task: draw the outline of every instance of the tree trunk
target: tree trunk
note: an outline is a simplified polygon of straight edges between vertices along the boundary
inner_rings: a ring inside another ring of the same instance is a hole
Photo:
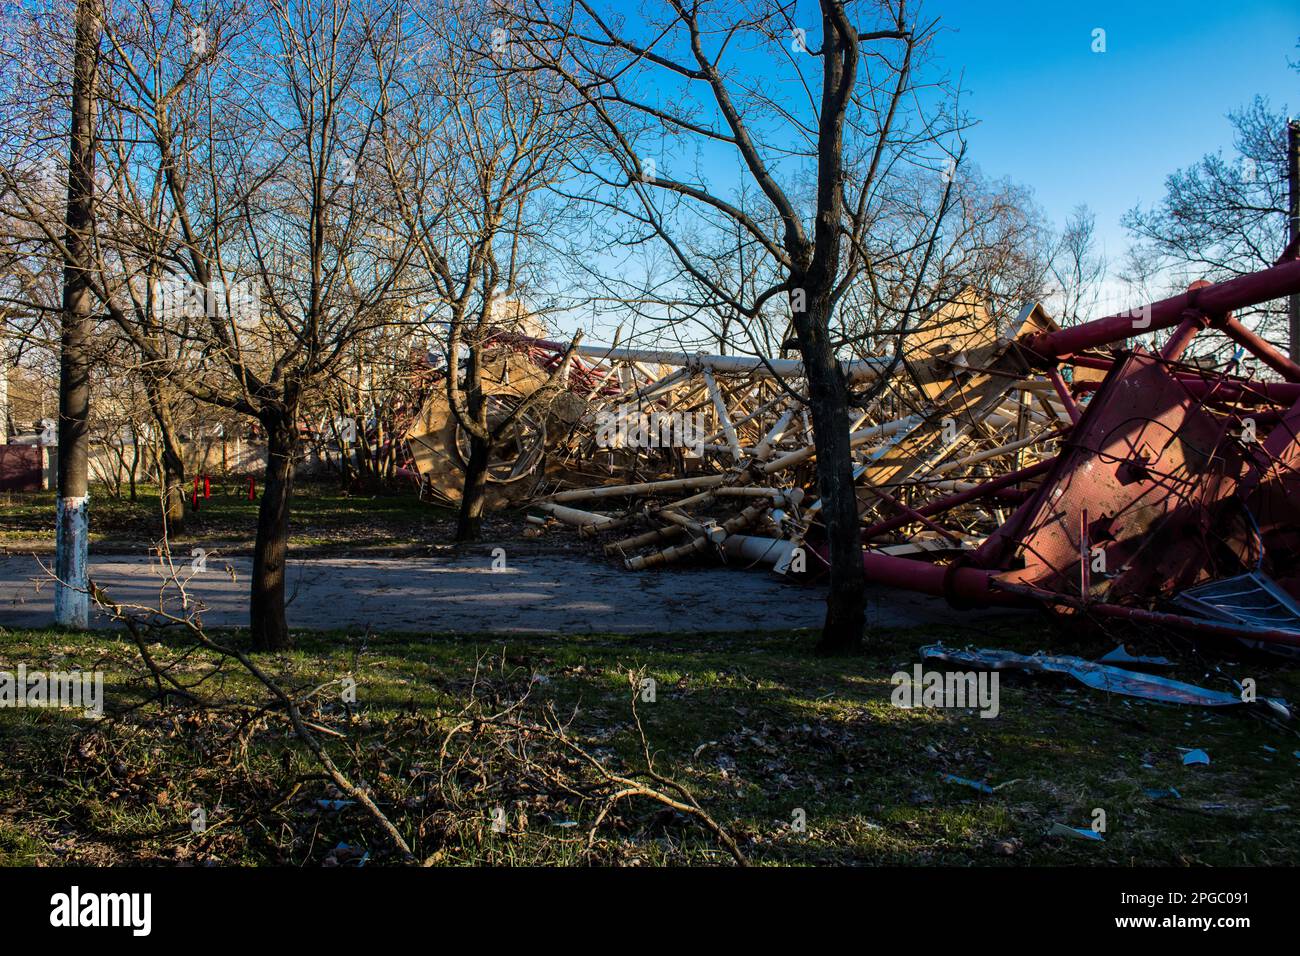
[[[355,430],[355,463],[357,474],[358,484],[364,492],[371,493],[378,490],[377,474],[373,466],[373,449],[370,443],[366,430],[362,425],[362,419],[358,418]]]
[[[337,450],[340,488],[344,494],[352,491],[357,482],[357,478],[352,457],[352,442],[345,442],[346,426],[340,423],[345,423],[348,418],[346,404],[340,403],[338,411],[330,425],[330,433],[334,439],[332,451],[327,444],[324,454],[327,460],[333,452]],[[356,441],[356,421],[354,417],[353,442]]]
[[[185,516],[185,469],[181,446],[172,417],[169,401],[170,394],[162,383],[153,380],[146,382],[145,390],[152,414],[159,431],[160,487],[169,532],[174,533],[183,529]]]
[[[92,306],[89,276],[94,215],[95,97],[96,67],[99,30],[90,0],[78,0],[75,15],[75,47],[71,105],[60,370],[58,484],[56,512],[55,621],[62,626],[86,628],[89,612],[87,569],[89,519],[88,506],[90,362],[89,353],[92,325]]]
[[[289,529],[289,514],[294,465],[300,449],[295,416],[278,409],[264,412],[260,419],[267,433],[267,462],[259,511],[251,587],[250,628],[254,646],[261,650],[280,650],[289,648],[292,644],[285,617],[285,574]]]
[[[137,501],[137,477],[140,458],[139,443],[139,435],[133,430],[132,438],[133,444],[133,452],[128,474],[129,480],[129,500],[133,503]]]
[[[865,624],[865,594],[859,522],[849,435],[848,395],[845,381],[827,335],[829,303],[810,301],[809,320],[801,331],[800,340],[808,383],[810,410],[814,428],[819,492],[830,554],[830,588],[827,600],[827,614],[816,652],[824,656],[860,652]]]
[[[489,459],[489,448],[487,443],[471,435],[470,440],[471,453],[465,469],[463,494],[455,539],[458,543],[479,540],[485,501],[487,467]]]
[[[464,395],[466,410],[476,427],[470,428],[462,421],[459,426],[469,438],[470,454],[464,470],[464,484],[455,540],[458,544],[479,539],[485,500],[486,477],[491,447],[487,438],[491,436],[487,421],[487,400],[482,388],[479,347],[470,348],[465,367]],[[454,387],[454,376],[448,382]]]

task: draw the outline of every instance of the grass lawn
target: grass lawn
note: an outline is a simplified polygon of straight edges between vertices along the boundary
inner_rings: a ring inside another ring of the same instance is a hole
[[[291,505],[291,548],[321,554],[344,552],[361,555],[379,555],[450,540],[454,524],[453,511],[420,501],[412,490],[380,495],[347,495],[333,482],[297,482]],[[170,537],[174,545],[221,541],[226,554],[252,549],[255,538],[258,502],[247,500],[246,483],[233,479],[225,483],[214,478],[209,499],[201,499],[197,513],[188,507],[184,529]],[[156,485],[140,485],[136,501],[112,497],[101,484],[91,488],[91,547],[101,551],[134,550],[154,544],[162,535],[159,493]],[[54,491],[0,494],[0,546],[16,550],[53,550],[55,497]],[[510,522],[511,518],[495,517],[496,522]]]
[[[918,630],[877,634],[862,658],[814,659],[808,633],[515,637],[351,633],[301,634],[294,652],[256,658],[285,684],[304,692],[350,674],[357,682],[356,704],[344,703],[332,684],[304,708],[340,769],[365,787],[423,860],[441,864],[726,864],[731,860],[695,820],[642,799],[619,803],[588,848],[587,833],[601,805],[547,773],[585,779],[582,765],[529,736],[477,741],[448,766],[438,753],[474,688],[499,707],[531,687],[521,718],[548,706],[572,719],[570,735],[609,768],[635,769],[642,758],[630,711],[629,668],[655,680],[655,701],[637,704],[659,773],[686,786],[756,864],[1088,865],[1300,863],[1297,732],[1236,707],[1228,713],[1107,696],[1067,681],[1002,675],[999,716],[983,720],[974,711],[904,710],[892,706],[890,675],[918,661],[917,647],[951,634]],[[68,711],[0,710],[0,864],[150,863],[330,865],[350,858],[340,843],[368,851],[371,866],[400,859],[361,807],[318,803],[340,797],[281,718],[152,703],[130,710],[147,689],[134,644],[120,636],[38,631],[0,632],[0,670],[78,667],[105,671],[108,718],[94,721]],[[1300,667],[1232,652],[1230,658],[1151,640],[1129,645],[1187,661],[1174,676],[1222,689],[1232,686],[1211,671],[1256,678],[1260,694],[1300,700]],[[178,675],[227,708],[268,697],[232,662],[214,672],[210,656],[168,641],[150,649]],[[989,627],[981,644],[1029,652],[1046,647],[1091,656],[1111,648],[1105,641],[1071,639],[1032,618]],[[1107,814],[1104,843],[1046,836],[1053,822],[1087,828],[1097,807]],[[989,783],[992,795],[941,781],[943,773]],[[1179,747],[1207,750],[1210,766],[1183,766]],[[192,834],[188,814],[197,805],[207,812],[207,832]],[[1143,790],[1174,787],[1182,799],[1152,799]],[[521,754],[537,772],[517,772]],[[801,809],[807,830],[790,826]]]

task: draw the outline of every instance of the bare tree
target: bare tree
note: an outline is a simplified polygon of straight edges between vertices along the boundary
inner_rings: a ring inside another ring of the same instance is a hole
[[[90,273],[93,265],[92,247],[95,210],[95,127],[99,32],[93,0],[77,0],[73,29],[75,50],[72,77],[66,222],[64,245],[63,318],[60,357],[58,486],[55,573],[55,617],[57,624],[83,628],[88,624],[89,598],[87,591],[90,381],[89,341],[93,323]]]
[[[174,5],[162,16],[141,0],[127,0],[98,10],[105,35],[100,74],[113,112],[102,154],[106,162],[91,290],[101,309],[132,344],[144,366],[193,399],[256,419],[267,439],[267,455],[251,583],[250,626],[257,646],[276,649],[290,644],[284,609],[289,510],[304,405],[361,337],[400,320],[423,291],[413,261],[414,243],[400,228],[383,170],[378,130],[392,68],[407,54],[403,26],[410,8],[377,0],[349,0],[328,6],[268,0],[253,4]],[[68,248],[62,237],[46,227],[43,238],[62,253]]]
[[[1054,313],[1063,325],[1072,325],[1094,318],[1107,268],[1105,257],[1097,250],[1096,235],[1096,217],[1086,205],[1079,205],[1073,210],[1052,247],[1049,258],[1051,285],[1049,292],[1054,302]]]
[[[428,55],[412,60],[393,86],[384,125],[385,159],[399,212],[436,290],[430,320],[443,322],[447,373],[444,380],[449,407],[468,443],[456,541],[472,541],[480,535],[489,465],[497,448],[522,429],[559,389],[572,354],[572,347],[539,389],[505,403],[493,402],[485,392],[483,377],[486,351],[500,336],[518,332],[517,323],[528,311],[522,300],[541,285],[541,254],[559,254],[546,236],[560,230],[569,212],[554,188],[571,174],[571,157],[585,145],[581,130],[571,125],[572,103],[562,96],[563,86],[539,73],[511,70],[498,22],[479,11],[435,5],[421,16],[429,31],[420,48]]]
[[[407,460],[402,437],[417,413],[426,360],[411,337],[412,329],[421,324],[421,316],[414,310],[393,326],[374,329],[351,345],[322,392],[311,401],[313,432],[308,442],[324,466],[336,469],[343,488],[373,491],[394,482]]]
[[[959,126],[943,85],[927,82],[922,69],[937,28],[904,1],[860,4],[821,0],[816,21],[803,22],[794,4],[763,0],[741,3],[677,2],[631,16],[586,1],[521,3],[511,8],[510,37],[527,51],[521,69],[549,71],[582,97],[591,129],[606,149],[586,165],[588,201],[626,216],[632,225],[626,245],[652,240],[665,244],[679,273],[678,299],[686,299],[688,286],[708,310],[751,324],[784,312],[803,362],[817,447],[818,482],[831,563],[827,614],[818,648],[822,653],[848,653],[860,647],[864,628],[864,586],[848,414],[851,392],[838,356],[845,341],[838,314],[848,292],[868,284],[902,330],[927,307],[920,278],[926,273],[961,151],[950,135]],[[892,184],[919,166],[949,173],[943,198],[927,217],[893,207]],[[720,250],[743,247],[749,263],[744,269],[717,268]]]
[[[1174,288],[1181,289],[1196,279],[1219,281],[1272,266],[1288,243],[1288,124],[1285,109],[1273,109],[1265,97],[1257,97],[1247,106],[1227,115],[1234,132],[1233,155],[1208,153],[1195,163],[1166,177],[1164,197],[1150,208],[1133,207],[1122,222],[1148,255],[1157,255]],[[1261,334],[1280,341],[1287,337],[1284,301],[1258,307]]]

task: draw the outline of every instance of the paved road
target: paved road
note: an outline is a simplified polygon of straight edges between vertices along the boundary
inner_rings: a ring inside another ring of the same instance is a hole
[[[630,572],[582,554],[522,554],[494,572],[490,544],[476,551],[436,557],[367,559],[316,558],[290,562],[288,618],[291,628],[318,629],[373,626],[377,630],[445,632],[685,632],[818,627],[824,612],[824,590],[787,583],[768,572],[721,568]],[[250,558],[209,557],[206,572],[192,572],[189,558],[176,560],[191,596],[205,605],[204,622],[211,626],[246,625]],[[0,626],[42,626],[52,621],[53,583],[33,556],[0,556]],[[91,578],[118,602],[157,606],[164,578],[145,556],[91,556]],[[970,620],[936,599],[893,591],[873,599],[869,623],[883,628]],[[165,607],[179,608],[179,592],[172,586],[165,595]],[[95,627],[109,623],[96,610]]]

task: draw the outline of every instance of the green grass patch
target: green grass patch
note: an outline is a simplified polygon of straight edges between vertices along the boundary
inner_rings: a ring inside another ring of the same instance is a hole
[[[298,482],[291,504],[290,548],[320,552],[382,553],[449,539],[454,514],[448,509],[422,502],[410,489],[375,495],[347,494],[330,482]],[[183,528],[169,536],[174,545],[221,541],[230,549],[251,549],[255,539],[259,502],[248,500],[246,479],[213,479],[210,498],[200,500],[197,512],[188,506]],[[158,486],[139,485],[135,502],[125,495],[115,499],[102,484],[91,487],[91,545],[136,548],[150,547],[162,537],[163,528]],[[0,545],[54,547],[55,492],[0,492]]]
[[[477,750],[453,776],[437,777],[438,745],[457,722],[479,676],[503,702],[530,686],[528,707],[566,715],[573,738],[611,769],[638,767],[641,746],[631,719],[629,669],[655,681],[655,700],[637,705],[659,772],[687,786],[755,863],[777,865],[1292,864],[1300,862],[1300,808],[1294,802],[1300,744],[1294,729],[1247,713],[1172,706],[1101,694],[1070,682],[1002,676],[1000,716],[982,720],[975,711],[902,710],[890,705],[891,673],[911,668],[920,645],[943,638],[1032,652],[1043,647],[1090,656],[1110,648],[1102,642],[1071,642],[1035,622],[1016,619],[955,636],[950,629],[880,633],[864,656],[829,661],[813,657],[807,633],[517,637],[356,633],[300,634],[293,652],[257,658],[285,684],[303,691],[350,675],[357,683],[356,705],[340,702],[332,685],[307,708],[338,765],[367,788],[421,857],[443,864],[710,864],[730,861],[697,822],[644,800],[619,805],[587,846],[598,803],[511,778],[502,753]],[[176,863],[327,865],[340,860],[339,843],[365,849],[372,864],[397,861],[376,825],[357,807],[324,810],[316,801],[339,797],[283,720],[151,703],[134,644],[115,635],[20,631],[0,637],[0,668],[99,668],[105,672],[110,717],[96,722],[62,711],[0,710],[0,863]],[[199,690],[231,706],[263,702],[268,695],[238,667],[178,645],[159,643],[151,651]],[[1294,665],[1244,656],[1204,658],[1177,644],[1181,678],[1227,689],[1226,677],[1206,678],[1207,668],[1257,679],[1260,695],[1300,698],[1300,673]],[[1054,822],[1088,828],[1098,807],[1107,815],[1104,843],[1083,843],[1045,835]],[[1179,747],[1204,748],[1212,758],[1209,767],[1184,767]],[[992,795],[940,781],[943,773],[988,782]],[[537,761],[578,773],[535,741]],[[208,832],[191,833],[189,812],[205,807]],[[1153,801],[1143,789],[1171,787],[1183,798]],[[498,807],[507,823],[502,833],[491,826]]]

